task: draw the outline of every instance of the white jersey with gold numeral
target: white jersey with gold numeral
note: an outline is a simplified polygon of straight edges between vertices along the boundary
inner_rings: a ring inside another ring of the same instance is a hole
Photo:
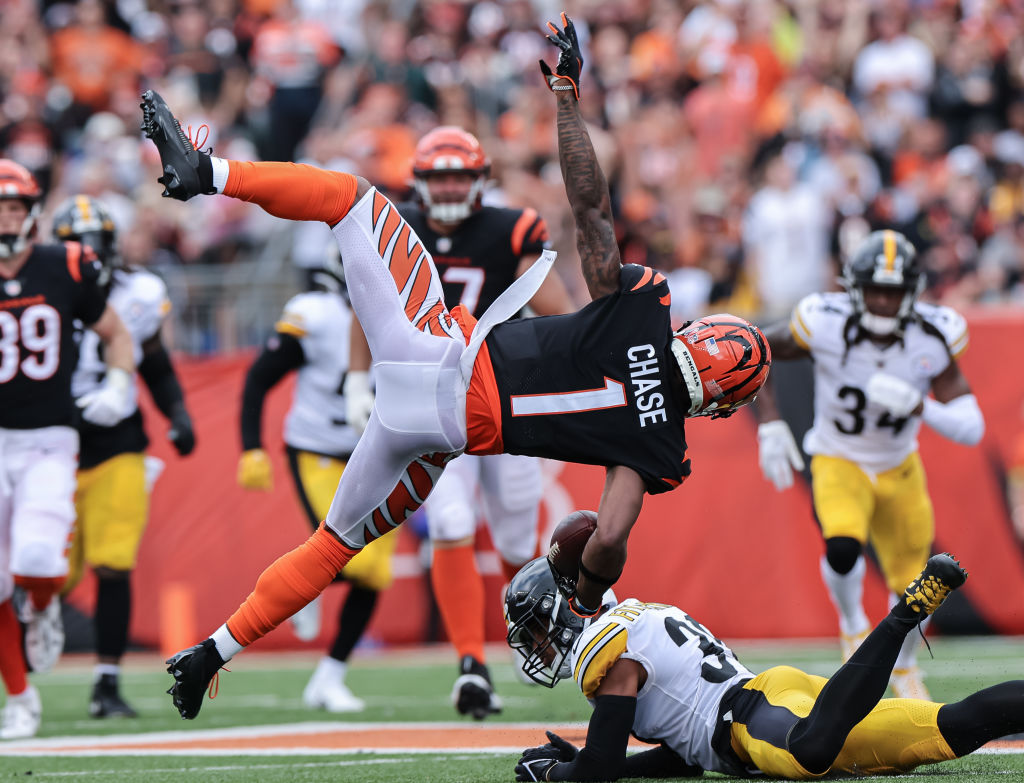
[[[322,291],[311,291],[297,295],[286,303],[281,318],[275,327],[278,332],[294,336],[301,344],[305,361],[298,371],[293,401],[285,420],[284,439],[288,445],[298,449],[334,456],[347,457],[355,447],[359,435],[346,422],[345,403],[342,388],[349,361],[349,333],[352,314],[341,295]]]
[[[900,465],[908,455],[917,450],[917,436],[921,422],[920,417],[897,418],[867,400],[866,386],[869,379],[875,372],[884,372],[910,383],[924,395],[929,393],[933,379],[966,350],[968,343],[967,323],[961,315],[948,307],[917,303],[914,308],[916,317],[907,324],[903,338],[884,348],[868,339],[861,339],[847,349],[844,331],[853,312],[851,299],[847,293],[820,293],[808,296],[799,302],[792,315],[789,327],[797,343],[809,352],[814,362],[815,409],[813,425],[803,440],[806,453],[839,457],[853,461],[869,472],[878,473]]]
[[[125,325],[132,338],[134,363],[138,366],[143,354],[142,345],[158,333],[171,306],[166,286],[161,278],[143,269],[133,268],[117,268],[112,271],[111,286],[108,301]],[[89,329],[83,331],[79,352],[79,360],[72,378],[72,394],[77,399],[83,395],[96,389],[103,383],[107,367],[100,353],[101,341],[97,334]],[[137,399],[137,375],[132,379],[135,386],[134,394]]]
[[[721,699],[734,684],[748,680],[755,675],[736,660],[731,650],[705,627],[674,606],[627,599],[593,622],[577,640],[572,652],[573,676],[587,698],[591,699],[609,668],[620,658],[637,661],[645,668],[647,678],[637,696],[637,707],[632,729],[635,736],[646,741],[663,743],[677,753],[686,763],[714,771],[728,771],[711,747]]]

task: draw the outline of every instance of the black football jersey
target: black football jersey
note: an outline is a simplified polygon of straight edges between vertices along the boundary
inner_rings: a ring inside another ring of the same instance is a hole
[[[475,317],[480,317],[490,305],[516,278],[516,272],[522,256],[539,255],[546,245],[548,234],[545,222],[534,210],[490,207],[486,206],[474,211],[462,222],[454,233],[445,236],[437,234],[428,224],[424,210],[417,203],[407,202],[397,206],[399,211],[416,233],[433,259],[442,283],[446,306],[450,309],[461,303]]]
[[[75,407],[71,392],[71,377],[78,358],[75,337],[75,320],[87,325],[95,323],[104,311],[108,294],[100,281],[101,265],[90,250],[74,243],[63,245],[36,245],[15,278],[0,278],[0,428],[31,429],[73,423]]]
[[[678,487],[691,471],[685,444],[684,420],[689,404],[681,380],[675,381],[675,360],[671,350],[670,294],[666,278],[650,269],[635,265],[623,266],[618,291],[595,301],[573,314],[508,321],[496,326],[486,338],[501,403],[503,445],[506,452],[609,467],[623,464],[639,473],[651,495]]]

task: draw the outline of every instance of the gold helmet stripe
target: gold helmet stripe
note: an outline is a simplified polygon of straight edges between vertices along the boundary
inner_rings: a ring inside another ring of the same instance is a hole
[[[79,195],[75,197],[75,204],[80,213],[83,224],[85,224],[92,220],[90,199],[84,195]]]
[[[895,262],[897,251],[896,233],[891,230],[885,230],[883,233],[883,249],[887,272],[893,272],[895,267]]]

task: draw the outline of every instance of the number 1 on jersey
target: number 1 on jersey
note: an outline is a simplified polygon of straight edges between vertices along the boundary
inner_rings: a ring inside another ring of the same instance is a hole
[[[604,387],[574,392],[524,395],[512,395],[511,400],[512,416],[549,415],[582,412],[622,407],[626,405],[625,384],[606,377]]]

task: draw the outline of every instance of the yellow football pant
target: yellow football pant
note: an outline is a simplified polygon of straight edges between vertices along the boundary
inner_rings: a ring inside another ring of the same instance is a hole
[[[870,539],[890,591],[898,595],[922,571],[929,556],[934,536],[934,518],[923,466],[916,451],[897,467],[879,474],[874,480],[855,463],[841,458],[817,455],[811,459],[812,484],[814,504],[824,538],[849,537],[865,543]]]

